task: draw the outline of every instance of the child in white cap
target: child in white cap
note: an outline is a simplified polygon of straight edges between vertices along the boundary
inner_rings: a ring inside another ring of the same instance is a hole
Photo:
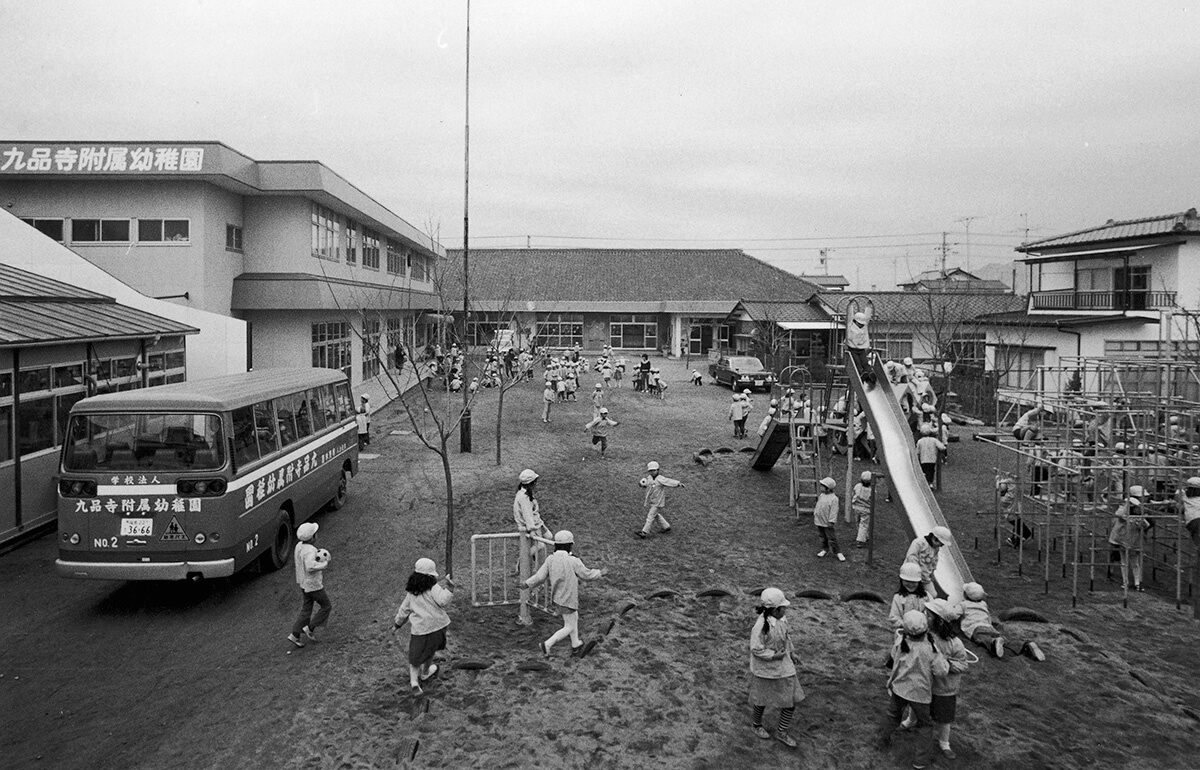
[[[918,461],[927,482],[931,486],[935,485],[937,466],[941,451],[947,447],[934,435],[928,432],[924,432],[916,442],[916,450]]]
[[[989,653],[998,658],[1002,658],[1006,649],[1014,654],[1025,655],[1040,662],[1045,660],[1045,655],[1034,641],[1023,642],[1006,639],[994,625],[986,599],[986,594],[982,585],[975,582],[970,582],[963,585],[964,599],[961,605],[963,613],[960,624],[963,635],[975,643],[987,649]]]
[[[691,381],[694,386],[703,386],[703,381],[701,373],[697,369],[693,369],[691,373]]]
[[[750,671],[749,702],[753,709],[752,729],[757,737],[767,740],[773,736],[762,725],[766,708],[780,709],[774,737],[790,748],[795,748],[798,744],[788,733],[796,705],[804,700],[805,694],[798,680],[793,658],[794,650],[784,609],[791,605],[780,588],[769,587],[762,591],[755,611],[758,616],[750,633]]]
[[[969,662],[968,653],[957,635],[958,622],[962,615],[962,608],[943,599],[936,599],[926,603],[925,610],[929,626],[929,636],[937,653],[946,659],[949,669],[945,674],[932,673],[930,713],[941,753],[946,759],[952,760],[957,758],[949,743],[951,725],[955,721],[957,699],[963,673],[968,669]],[[905,726],[916,726],[916,719],[910,715],[911,723],[901,723]]]
[[[934,577],[940,555],[941,548],[952,543],[953,538],[949,528],[942,526],[935,526],[932,531],[921,537],[914,538],[906,553],[905,561],[915,563],[921,570],[921,581],[929,598],[938,598],[938,593]]]
[[[370,445],[370,411],[369,398],[367,394],[361,394],[360,405],[356,413],[356,418],[358,437],[359,450],[361,451]]]
[[[316,522],[307,522],[300,525],[296,533],[298,541],[294,551],[295,579],[302,593],[302,607],[292,626],[291,632],[287,638],[297,647],[305,647],[304,637],[315,641],[315,630],[325,623],[331,611],[331,603],[323,585],[323,574],[329,564],[330,556],[328,550],[316,548],[315,539],[319,526]],[[317,612],[313,614],[314,603],[318,606]]]
[[[604,406],[604,396],[603,385],[600,383],[596,383],[591,396],[591,400],[593,407],[593,418],[599,417],[601,408]]]
[[[745,424],[750,408],[748,402],[744,401],[739,394],[734,393],[732,397],[732,402],[729,408],[728,415],[728,419],[733,421],[734,425],[734,438],[746,438]]]
[[[857,520],[857,528],[855,548],[864,548],[869,541],[871,518],[872,474],[869,470],[860,474],[860,480],[854,487],[852,497],[852,510]]]
[[[451,622],[445,610],[453,600],[452,588],[454,584],[449,574],[439,579],[434,560],[423,558],[417,560],[405,586],[405,596],[394,618],[394,628],[398,629],[412,621],[408,657],[411,692],[415,695],[424,694],[420,684],[436,675],[439,667],[431,661],[436,653],[446,648],[446,629]]]
[[[1194,476],[1187,479],[1184,485],[1177,492],[1177,499],[1179,504],[1182,522],[1195,547],[1200,548],[1200,477]]]
[[[880,727],[879,747],[882,751],[890,746],[895,729],[899,726],[906,708],[911,709],[918,729],[912,767],[924,768],[929,765],[931,750],[928,732],[932,725],[930,706],[932,699],[932,683],[934,675],[943,676],[949,672],[949,664],[946,658],[938,652],[927,636],[928,622],[925,613],[913,610],[906,613],[902,620],[902,634],[897,637],[892,649],[893,664],[887,683],[890,698],[888,708]]]
[[[665,487],[684,487],[683,482],[660,475],[660,465],[655,461],[649,461],[646,466],[647,476],[643,476],[639,481],[639,485],[645,488],[644,507],[648,508],[644,525],[641,530],[636,531],[636,535],[642,539],[648,538],[656,521],[664,534],[671,530],[671,525],[660,512],[666,505]]]
[[[579,612],[578,579],[595,580],[607,574],[607,569],[591,569],[586,567],[580,559],[571,553],[574,542],[573,534],[567,530],[562,530],[554,534],[555,550],[543,563],[537,572],[525,581],[525,587],[533,588],[549,579],[551,599],[559,607],[564,626],[538,645],[543,655],[549,657],[551,648],[564,638],[570,637],[573,655],[577,655],[583,646],[579,633]]]
[[[514,521],[519,532],[532,536],[542,537],[548,539],[552,534],[540,516],[539,504],[536,498],[536,485],[539,475],[531,469],[525,469],[519,473],[519,487],[514,497],[513,510]],[[545,544],[534,539],[530,546],[530,556],[536,559],[545,554]]]
[[[765,435],[772,422],[775,418],[777,412],[776,408],[769,408],[766,414],[758,427],[757,434],[761,437]]]
[[[870,336],[868,325],[874,312],[869,304],[864,310],[854,314],[847,325],[845,345],[848,352],[852,358],[864,384],[868,390],[874,385],[875,379],[868,356],[871,345]]]
[[[550,422],[550,413],[552,404],[556,401],[557,393],[554,383],[550,380],[546,380],[543,395],[543,413],[542,420],[545,424]]]
[[[591,444],[600,446],[600,456],[605,459],[608,440],[608,432],[611,427],[619,425],[618,421],[612,420],[609,416],[609,410],[605,407],[600,407],[596,416],[584,426],[584,430],[590,430],[592,434]]]
[[[1108,540],[1120,559],[1122,582],[1122,589],[1129,589],[1129,573],[1132,566],[1133,578],[1133,591],[1145,591],[1142,585],[1143,571],[1143,554],[1145,534],[1151,525],[1144,513],[1143,504],[1144,488],[1139,485],[1130,485],[1129,490],[1129,497],[1115,510]]]
[[[822,558],[832,551],[840,562],[846,560],[840,549],[835,528],[838,514],[839,501],[835,491],[837,482],[831,477],[825,477],[819,481],[820,491],[813,512],[815,525],[821,538],[822,546],[817,556]]]
[[[903,618],[906,613],[913,610],[923,611],[928,598],[921,584],[921,572],[919,566],[911,562],[904,562],[899,571],[900,584],[892,600],[888,618],[893,629],[899,633],[903,626]]]

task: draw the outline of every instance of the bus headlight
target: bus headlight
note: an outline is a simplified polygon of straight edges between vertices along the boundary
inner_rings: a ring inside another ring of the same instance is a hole
[[[73,545],[78,545],[81,539],[79,533],[73,533],[70,535],[69,542]]]
[[[61,479],[59,485],[59,492],[62,497],[80,498],[87,497],[95,497],[97,489],[96,482],[90,480],[76,479]]]
[[[204,533],[197,533],[194,538],[194,542],[198,545],[202,544],[206,541],[206,537]]]
[[[221,536],[219,532],[213,532],[209,534],[209,539],[214,542],[219,542]]]

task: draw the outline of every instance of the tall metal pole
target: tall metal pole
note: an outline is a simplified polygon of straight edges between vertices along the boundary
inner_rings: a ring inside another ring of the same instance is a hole
[[[463,318],[462,334],[460,339],[463,353],[463,369],[460,373],[460,377],[463,381],[462,393],[463,399],[463,413],[460,423],[460,453],[471,453],[471,420],[469,406],[469,389],[466,385],[466,358],[468,350],[467,341],[469,326],[469,117],[470,29],[469,25],[470,13],[470,0],[466,1],[466,51],[464,141],[464,222],[463,245]]]

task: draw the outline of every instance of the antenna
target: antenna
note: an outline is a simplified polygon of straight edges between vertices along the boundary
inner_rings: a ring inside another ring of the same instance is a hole
[[[970,225],[973,220],[983,218],[979,216],[965,216],[954,221],[964,224],[965,228],[966,238],[965,259],[968,272],[971,266],[970,229]]]
[[[828,254],[831,249],[825,248],[821,248],[819,251],[818,265],[821,270],[823,275],[829,275],[828,266]]]

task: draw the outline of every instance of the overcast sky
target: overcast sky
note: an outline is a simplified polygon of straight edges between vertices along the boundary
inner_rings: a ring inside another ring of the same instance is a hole
[[[1044,237],[1119,219],[1170,213],[1200,205],[1200,102],[1194,97],[1200,66],[1200,10],[1180,2],[800,2],[474,0],[471,7],[471,246],[585,246],[738,247],[795,273],[818,272],[817,249],[830,248],[830,268],[866,290],[935,266],[942,230],[956,245],[948,263],[977,266],[1009,260],[1021,239]],[[462,246],[465,2],[191,0],[36,2],[0,0],[0,140],[219,140],[257,159],[319,159],[417,227],[437,226],[446,245]]]

